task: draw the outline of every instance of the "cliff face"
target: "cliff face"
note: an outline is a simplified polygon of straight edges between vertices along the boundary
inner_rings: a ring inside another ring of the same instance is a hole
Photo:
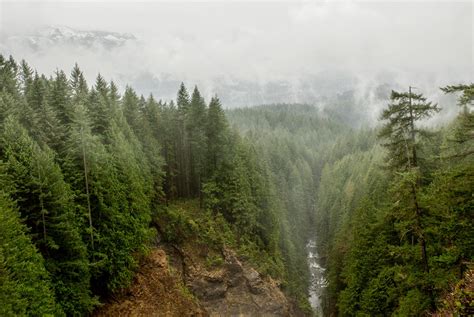
[[[232,250],[225,249],[220,256],[218,263],[211,264],[195,250],[187,250],[172,246],[161,246],[153,249],[149,256],[143,263],[131,287],[120,295],[110,299],[106,304],[95,312],[94,316],[304,316],[280,289],[277,282],[269,277],[264,277],[246,263],[240,260]]]
[[[247,264],[239,260],[236,255],[232,250],[226,249],[223,252],[223,264],[218,266],[214,269],[210,269],[198,264],[192,267],[186,277],[186,283],[202,305],[211,316],[294,316],[296,313],[288,300],[279,288],[276,282],[269,277],[263,277],[255,270]]]

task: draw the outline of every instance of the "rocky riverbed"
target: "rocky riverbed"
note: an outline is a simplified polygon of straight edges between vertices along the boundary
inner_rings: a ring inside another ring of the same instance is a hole
[[[321,301],[326,287],[327,287],[327,282],[324,275],[325,269],[321,265],[321,260],[319,255],[317,251],[317,245],[315,240],[310,240],[307,244],[307,254],[308,264],[310,272],[311,282],[310,280],[309,301],[311,306],[318,316],[323,316],[322,303]]]

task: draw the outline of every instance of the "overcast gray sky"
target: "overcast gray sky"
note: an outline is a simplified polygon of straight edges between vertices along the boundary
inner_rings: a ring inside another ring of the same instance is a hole
[[[473,67],[473,1],[366,1],[260,2],[236,1],[186,2],[84,1],[80,2],[60,1],[0,1],[0,51],[4,54],[13,54],[16,59],[24,58],[40,71],[50,74],[57,68],[69,70],[77,61],[90,80],[99,72],[120,82],[134,82],[139,74],[148,74],[157,78],[171,78],[201,85],[207,94],[215,92],[216,79],[231,81],[247,81],[259,84],[275,81],[299,83],[309,76],[320,74],[343,74],[354,78],[353,84],[359,89],[389,78],[400,85],[417,84],[430,86],[448,83],[472,81]],[[135,34],[138,40],[115,49],[83,49],[67,46],[42,48],[40,53],[11,39],[35,33],[38,28],[48,25],[68,26],[80,30],[102,30]]]

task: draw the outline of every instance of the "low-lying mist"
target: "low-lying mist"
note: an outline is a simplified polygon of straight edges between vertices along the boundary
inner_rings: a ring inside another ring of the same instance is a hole
[[[445,109],[434,121],[450,118],[455,113],[452,100],[442,96],[438,88],[448,84],[472,81],[472,2],[425,2],[407,3],[402,6],[386,2],[366,3],[347,1],[307,3],[296,2],[276,3],[217,2],[203,3],[82,3],[62,2],[58,3],[37,1],[32,3],[3,2],[0,6],[0,52],[28,60],[41,73],[51,74],[58,69],[70,69],[77,62],[91,84],[98,73],[115,81],[122,90],[128,84],[144,95],[152,93],[156,98],[172,100],[182,80],[188,86],[197,85],[208,100],[217,93],[226,108],[277,103],[306,103],[326,107],[338,107],[341,103],[352,103],[364,121],[375,123],[382,106],[386,104],[390,89],[406,90],[413,85],[430,100],[440,103]],[[20,13],[30,23],[21,23],[15,17]]]

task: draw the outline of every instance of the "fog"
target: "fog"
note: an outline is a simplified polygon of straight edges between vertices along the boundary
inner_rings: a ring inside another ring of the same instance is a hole
[[[70,70],[76,61],[91,84],[99,72],[107,78],[111,78],[122,87],[129,84],[145,95],[152,93],[158,98],[172,99],[181,80],[189,86],[197,84],[207,98],[217,93],[226,107],[244,106],[264,103],[289,102],[328,103],[331,97],[349,90],[354,91],[354,98],[371,109],[380,104],[374,90],[385,83],[389,88],[406,89],[410,84],[436,101],[440,98],[438,89],[441,85],[473,81],[473,1],[460,2],[448,1],[389,2],[381,1],[359,2],[354,1],[278,2],[217,1],[213,2],[101,2],[1,1],[0,6],[0,53],[7,55],[12,54],[17,60],[25,59],[40,72],[51,74],[57,69]],[[118,33],[126,38],[117,44],[102,41],[79,42],[76,38],[51,42],[37,40],[51,35],[51,25],[70,32],[102,31]]]

